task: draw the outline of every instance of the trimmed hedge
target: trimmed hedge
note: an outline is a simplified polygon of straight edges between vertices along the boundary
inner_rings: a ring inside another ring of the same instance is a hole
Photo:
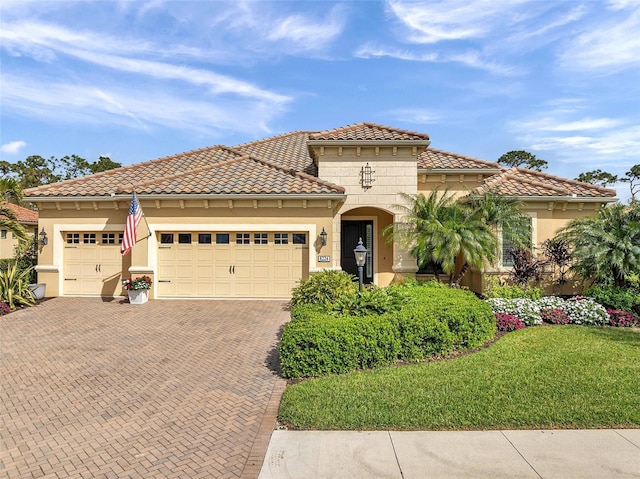
[[[293,307],[290,322],[285,326],[280,346],[280,357],[283,376],[289,378],[317,376],[393,364],[397,360],[418,361],[428,357],[448,354],[455,350],[469,349],[483,344],[495,335],[496,323],[490,306],[469,292],[442,286],[437,283],[427,283],[423,285],[411,284],[399,287],[405,290],[407,301],[400,310],[378,315],[352,316],[346,315],[336,316],[327,311],[325,306],[310,304],[299,304]]]

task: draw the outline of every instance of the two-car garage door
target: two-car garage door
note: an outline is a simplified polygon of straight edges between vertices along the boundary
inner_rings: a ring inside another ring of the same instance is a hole
[[[285,298],[290,296],[292,288],[298,284],[308,269],[307,233],[258,231],[252,232],[163,232],[159,234],[157,288],[156,293],[158,298],[213,298],[224,297]]]

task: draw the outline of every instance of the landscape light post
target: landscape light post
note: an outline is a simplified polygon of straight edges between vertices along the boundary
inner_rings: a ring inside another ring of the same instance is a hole
[[[363,286],[363,268],[366,262],[367,249],[364,246],[362,242],[362,238],[360,238],[358,244],[354,250],[354,252],[357,268],[358,266],[359,286],[359,292],[362,292]]]

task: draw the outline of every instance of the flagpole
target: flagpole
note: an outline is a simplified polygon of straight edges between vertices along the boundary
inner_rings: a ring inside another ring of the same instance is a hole
[[[152,235],[147,219],[146,221],[146,216],[142,207],[139,198],[138,200],[139,206],[142,212],[142,216],[145,221],[146,227],[147,225],[148,234],[145,238],[141,238],[141,240],[136,240],[136,243],[144,239],[147,239],[152,236]],[[133,191],[133,194],[135,194],[135,188]]]

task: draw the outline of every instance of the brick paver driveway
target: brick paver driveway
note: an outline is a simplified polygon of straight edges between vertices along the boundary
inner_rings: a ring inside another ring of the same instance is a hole
[[[284,383],[274,371],[278,330],[290,317],[282,301],[152,301],[143,305],[131,305],[118,298],[107,303],[98,298],[56,298],[0,318],[2,430],[0,477],[93,478],[197,478],[256,477],[262,464]]]

